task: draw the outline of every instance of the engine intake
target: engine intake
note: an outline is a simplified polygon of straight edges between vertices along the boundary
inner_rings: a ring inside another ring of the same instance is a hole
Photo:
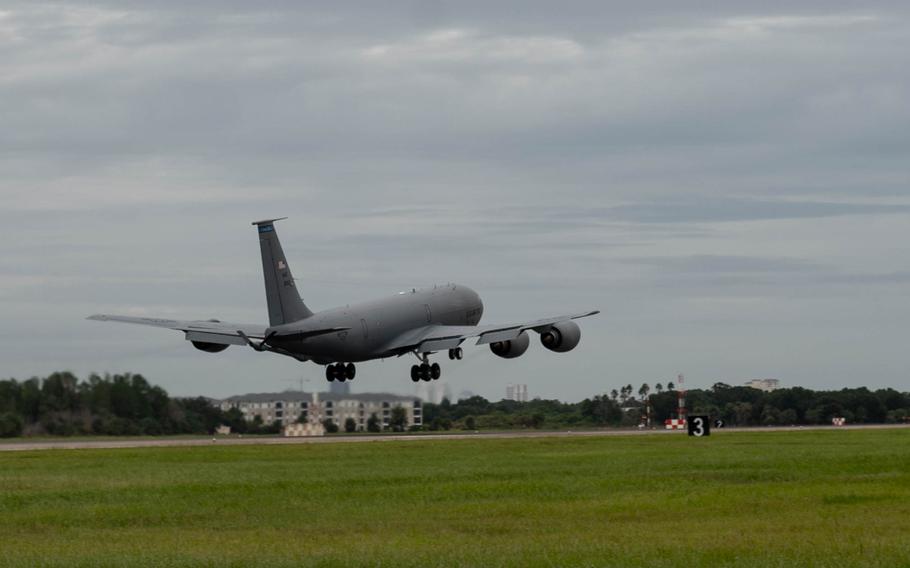
[[[524,354],[529,347],[530,339],[527,333],[522,331],[515,339],[490,343],[490,349],[497,356],[508,359],[516,358]]]
[[[230,346],[226,344],[213,343],[198,341],[191,341],[192,345],[197,349],[210,353],[215,353],[222,352]]]
[[[576,347],[580,341],[581,331],[578,325],[570,320],[566,320],[555,324],[540,334],[540,339],[543,346],[552,351],[561,353],[570,351]]]

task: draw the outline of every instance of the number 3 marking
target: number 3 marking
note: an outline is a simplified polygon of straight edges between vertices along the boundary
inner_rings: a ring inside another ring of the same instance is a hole
[[[695,436],[700,437],[704,435],[704,421],[700,416],[694,419],[695,426],[693,433]]]

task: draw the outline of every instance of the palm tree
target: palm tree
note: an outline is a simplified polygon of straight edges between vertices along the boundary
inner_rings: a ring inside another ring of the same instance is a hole
[[[662,383],[659,382],[655,384],[655,390],[657,394],[661,394],[663,391],[663,387]]]
[[[618,397],[618,392],[615,388],[611,390],[610,395],[612,399],[612,400],[616,401]]]
[[[650,387],[647,383],[643,383],[638,391],[638,393],[642,400],[646,399],[650,391]]]
[[[667,384],[667,390],[670,391],[676,390],[675,389],[675,384],[671,381],[670,380]]]

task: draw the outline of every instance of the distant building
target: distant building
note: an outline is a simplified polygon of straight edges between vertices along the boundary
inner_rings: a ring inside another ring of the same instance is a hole
[[[472,398],[476,396],[476,395],[473,391],[467,390],[462,390],[459,394],[457,398],[458,401]]]
[[[744,386],[753,388],[767,392],[773,391],[779,389],[779,380],[775,379],[753,379],[745,382]]]
[[[526,384],[515,384],[509,383],[506,388],[506,393],[505,400],[511,400],[519,402],[528,402],[528,392]]]
[[[421,381],[416,386],[416,396],[423,401],[434,404],[440,404],[444,398],[452,401],[451,392],[447,382],[443,381],[435,381],[427,382]]]
[[[374,412],[384,427],[389,425],[392,408],[399,406],[405,409],[407,417],[407,425],[422,425],[422,402],[414,398],[386,393],[341,394],[327,393],[319,393],[319,412],[324,419],[331,419],[343,430],[346,418],[354,418],[358,430],[365,430],[370,417]],[[284,426],[294,423],[302,413],[307,412],[313,400],[313,394],[299,391],[287,391],[278,393],[254,393],[230,397],[213,403],[224,411],[234,408],[240,409],[246,421],[253,421],[258,414],[266,425],[278,420]]]
[[[350,382],[333,381],[329,383],[329,393],[339,395],[350,395]]]

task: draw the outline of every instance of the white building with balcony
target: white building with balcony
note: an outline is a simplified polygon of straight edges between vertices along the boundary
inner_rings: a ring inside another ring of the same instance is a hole
[[[422,404],[419,399],[387,393],[339,394],[331,393],[319,393],[319,412],[323,419],[332,419],[343,431],[347,418],[353,418],[359,431],[365,431],[371,414],[375,414],[384,428],[390,424],[392,408],[399,406],[405,409],[407,417],[407,427],[423,425]],[[276,393],[255,393],[233,396],[213,403],[224,411],[236,408],[242,412],[245,420],[252,422],[258,414],[265,425],[278,421],[284,426],[296,422],[303,412],[307,412],[313,398],[312,392],[287,391]]]

